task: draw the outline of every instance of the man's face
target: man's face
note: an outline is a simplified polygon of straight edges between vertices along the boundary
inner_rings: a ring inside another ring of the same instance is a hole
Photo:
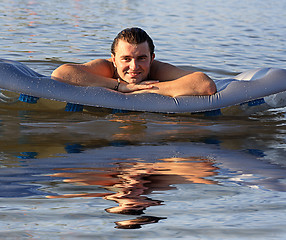
[[[147,78],[150,70],[150,67],[155,55],[151,56],[149,47],[147,41],[137,45],[128,43],[128,42],[121,40],[120,39],[115,49],[115,57],[112,53],[112,60],[116,68],[120,78],[129,83],[139,83]]]

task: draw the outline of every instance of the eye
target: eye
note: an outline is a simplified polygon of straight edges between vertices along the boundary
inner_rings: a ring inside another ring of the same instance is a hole
[[[140,56],[138,59],[138,60],[143,61],[144,61],[148,58],[145,56]]]
[[[131,61],[131,58],[129,57],[124,57],[120,60],[127,62]]]

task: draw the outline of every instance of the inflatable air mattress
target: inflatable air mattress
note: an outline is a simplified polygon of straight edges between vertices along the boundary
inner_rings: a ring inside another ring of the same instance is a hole
[[[94,108],[100,108],[111,109],[115,112],[126,111],[137,111],[167,113],[201,113],[207,115],[249,115],[259,111],[286,106],[286,70],[282,69],[266,68],[250,70],[242,73],[230,79],[219,80],[215,80],[217,87],[217,93],[210,96],[183,96],[174,98],[153,93],[131,94],[126,94],[100,87],[86,87],[76,86],[56,81],[47,76],[44,76],[34,71],[20,62],[2,59],[0,62],[0,108],[17,108],[41,110],[62,110],[74,112]]]

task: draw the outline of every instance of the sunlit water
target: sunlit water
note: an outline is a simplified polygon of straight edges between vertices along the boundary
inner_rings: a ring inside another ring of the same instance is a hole
[[[74,113],[16,111],[0,109],[0,185],[0,239],[256,239],[285,239],[286,208],[285,109],[274,110],[247,117],[208,118],[146,113],[126,114]],[[48,75],[59,65],[66,62],[86,62],[96,58],[109,58],[110,45],[114,37],[123,27],[137,26],[144,28],[156,42],[156,58],[179,66],[206,72],[213,78],[224,78],[248,69],[267,66],[285,68],[286,1],[207,1],[136,1],[49,0],[1,0],[0,5],[0,57],[20,61],[42,74]]]

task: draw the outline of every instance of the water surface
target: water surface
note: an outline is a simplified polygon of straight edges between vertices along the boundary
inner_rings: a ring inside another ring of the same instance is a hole
[[[39,112],[0,109],[0,186],[1,238],[10,239],[212,239],[285,239],[286,180],[285,175],[285,109],[281,108],[245,117],[230,117],[210,118],[194,116],[142,113],[131,114]],[[23,62],[38,72],[48,75],[60,64],[68,62],[82,63],[97,58],[108,58],[110,45],[117,32],[126,27],[137,26],[144,28],[155,41],[157,59],[169,62],[181,67],[204,71],[213,78],[225,78],[249,69],[259,67],[272,67],[285,68],[285,1],[279,1],[200,1],[128,1],[103,1],[81,0],[68,1],[18,0],[3,0],[0,4],[0,41],[1,57]]]

